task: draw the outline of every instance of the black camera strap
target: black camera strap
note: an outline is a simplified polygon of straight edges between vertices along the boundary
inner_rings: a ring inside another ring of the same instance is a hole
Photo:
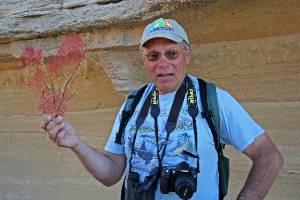
[[[188,152],[185,150],[182,152],[184,153],[191,156],[192,157],[197,158],[197,173],[201,172],[200,171],[199,163],[198,146],[198,131],[196,122],[196,118],[199,113],[199,111],[197,103],[197,98],[195,89],[194,85],[189,77],[187,77],[187,93],[188,111],[189,115],[192,117],[194,136],[195,143],[195,147],[197,155],[191,154],[192,153]]]
[[[157,149],[156,154],[157,152],[157,157],[159,165],[159,169],[162,169],[162,163],[159,152],[160,151],[159,146],[158,129],[158,122],[157,118],[158,118],[160,112],[159,101],[159,93],[157,89],[156,90],[152,92],[151,103],[151,114],[154,119],[155,125],[155,135],[156,139]]]
[[[184,80],[180,87],[177,91],[174,98],[169,115],[167,121],[165,128],[166,128],[167,134],[165,144],[164,144],[159,164],[161,168],[163,159],[164,158],[168,140],[171,133],[176,127],[177,122],[179,115],[184,99],[186,90],[186,86],[185,85],[186,81]],[[157,116],[153,116],[154,120],[157,121],[158,114]],[[158,130],[156,130],[157,134],[158,136]],[[151,105],[151,110],[153,106],[154,105]]]
[[[187,90],[188,112],[191,117],[192,117],[193,123],[194,134],[195,144],[197,155],[195,155],[190,152],[184,150],[183,153],[194,158],[197,158],[197,172],[199,172],[199,158],[197,149],[198,143],[197,131],[196,118],[199,112],[197,104],[196,92],[194,86],[190,77],[186,76],[186,77],[180,87],[177,91],[174,98],[169,115],[167,120],[166,127],[167,134],[165,144],[164,144],[161,156],[160,155],[158,132],[158,122],[157,118],[158,118],[160,112],[159,103],[159,93],[157,89],[153,88],[151,93],[148,95],[146,100],[136,120],[136,128],[133,139],[132,146],[132,150],[130,159],[129,164],[129,172],[131,172],[132,166],[132,161],[137,134],[140,127],[144,122],[148,114],[150,107],[152,108],[150,112],[152,117],[154,118],[155,134],[157,146],[157,157],[160,169],[162,169],[162,162],[165,155],[166,148],[169,137],[171,133],[176,127],[177,122],[179,115],[185,96]]]

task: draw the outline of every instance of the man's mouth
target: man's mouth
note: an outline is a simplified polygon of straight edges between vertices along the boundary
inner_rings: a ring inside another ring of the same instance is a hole
[[[173,76],[175,74],[169,73],[165,73],[163,74],[158,74],[158,77],[161,78]]]
[[[174,74],[172,73],[164,73],[162,74],[158,74],[157,76],[157,80],[160,82],[169,82],[173,80]]]

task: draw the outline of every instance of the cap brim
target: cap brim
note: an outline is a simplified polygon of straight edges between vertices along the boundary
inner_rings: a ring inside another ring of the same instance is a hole
[[[184,39],[176,35],[167,33],[163,33],[159,32],[161,33],[155,33],[148,36],[143,39],[142,40],[140,46],[141,47],[143,47],[145,43],[152,39],[157,38],[165,38],[173,41],[179,43],[177,42],[182,42]]]

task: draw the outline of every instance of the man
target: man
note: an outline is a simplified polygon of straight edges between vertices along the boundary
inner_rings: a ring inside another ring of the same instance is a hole
[[[218,156],[214,144],[214,140],[210,129],[206,121],[198,114],[196,118],[195,125],[188,113],[187,98],[183,96],[182,102],[178,104],[181,89],[186,88],[187,83],[194,89],[198,108],[202,109],[197,78],[186,74],[187,66],[191,59],[191,50],[189,41],[185,30],[174,20],[161,18],[147,25],[144,31],[140,46],[146,71],[152,81],[147,87],[133,115],[128,122],[123,137],[123,144],[115,143],[116,134],[120,126],[122,106],[117,116],[104,152],[98,152],[82,141],[75,133],[74,128],[59,116],[46,116],[42,126],[48,133],[50,139],[57,145],[70,148],[79,158],[87,170],[104,185],[109,186],[119,182],[124,172],[126,176],[125,189],[125,199],[183,199],[192,199],[215,200],[219,199],[218,173]],[[283,163],[282,156],[263,129],[254,121],[234,98],[224,90],[217,88],[217,97],[219,104],[219,109],[221,126],[220,139],[222,144],[230,144],[250,158],[253,164],[246,181],[237,198],[241,200],[256,200],[263,199],[271,187],[276,178]],[[170,130],[169,118],[175,117],[176,122]],[[164,179],[169,171],[173,172],[171,181]],[[194,190],[188,191],[185,184],[195,185]],[[185,181],[181,190],[181,179]],[[157,113],[151,111],[156,109]]]

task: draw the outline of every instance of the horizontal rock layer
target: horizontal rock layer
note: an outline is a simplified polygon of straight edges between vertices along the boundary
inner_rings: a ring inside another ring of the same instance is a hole
[[[117,106],[122,102],[124,96],[116,92],[127,92],[146,83],[148,79],[143,69],[143,64],[138,47],[140,38],[145,24],[151,20],[160,16],[174,18],[178,20],[186,29],[192,44],[193,58],[188,70],[192,74],[214,82],[233,93],[240,101],[292,101],[299,100],[300,94],[297,84],[299,84],[300,20],[300,10],[299,1],[233,1],[229,0],[209,1],[182,0],[170,1],[125,1],[55,1],[33,1],[25,5],[22,1],[6,1],[6,7],[1,3],[0,36],[0,108],[3,114],[30,114],[37,112],[31,96],[24,86],[24,76],[19,67],[19,58],[24,48],[29,45],[38,48],[42,48],[45,56],[49,57],[55,54],[58,45],[65,35],[71,32],[78,32],[85,41],[88,58],[84,66],[86,70],[82,80],[77,82],[79,94],[71,101],[70,110],[87,110]],[[51,13],[32,17],[25,17],[30,12],[49,12]]]
[[[9,200],[52,200],[56,199],[71,200],[93,199],[110,200],[119,200],[122,181],[116,185],[108,188],[103,186],[92,177],[84,168],[78,159],[72,152],[67,149],[56,147],[44,134],[38,127],[40,123],[40,116],[16,116],[6,117],[0,116],[0,172],[1,176],[0,183],[0,199]],[[300,102],[264,103],[249,103],[243,104],[247,109],[260,123],[267,131],[284,156],[285,164],[274,186],[265,199],[268,200],[276,200],[280,199],[293,200],[300,198],[299,186],[300,168],[298,157],[300,148],[299,145],[300,139],[299,135],[300,123],[299,125],[300,116],[299,112]],[[106,142],[117,109],[102,109],[100,110],[70,113],[65,118],[75,126],[78,134],[89,144],[98,150],[102,150]],[[226,199],[235,199],[243,184],[252,163],[242,154],[234,150],[228,145],[225,153],[230,159],[231,164],[229,194]]]
[[[186,29],[192,44],[193,58],[188,70],[192,74],[214,82],[226,89],[244,103],[245,107],[266,130],[278,146],[285,159],[285,164],[276,183],[266,198],[267,200],[284,199],[288,200],[299,199],[299,178],[300,166],[297,157],[299,150],[300,88],[300,0],[253,0],[249,1],[231,0],[42,0],[0,0],[0,175],[0,199],[11,200],[33,200],[37,199],[50,200],[57,199],[64,200],[99,199],[112,200],[119,199],[121,182],[112,188],[105,188],[87,173],[74,154],[66,149],[58,148],[49,141],[40,128],[41,115],[31,94],[24,84],[24,75],[19,65],[21,52],[28,45],[38,48],[42,48],[46,57],[51,57],[56,51],[58,45],[65,35],[72,32],[79,33],[85,41],[88,59],[81,65],[82,71],[76,82],[76,89],[78,93],[70,102],[69,111],[66,115],[66,120],[74,124],[77,132],[87,143],[99,150],[103,149],[119,106],[123,100],[126,92],[145,83],[148,79],[143,69],[143,64],[138,47],[143,28],[149,22],[158,17],[168,17],[177,19]],[[246,158],[226,146],[226,154],[231,158],[231,173],[228,199],[235,199],[243,184],[251,164]]]

